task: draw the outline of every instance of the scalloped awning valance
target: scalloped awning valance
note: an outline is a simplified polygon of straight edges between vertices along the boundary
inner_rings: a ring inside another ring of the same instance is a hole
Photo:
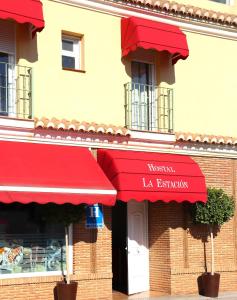
[[[32,25],[32,34],[34,35],[37,31],[40,32],[44,27],[44,20],[43,15],[42,2],[39,0],[1,0],[0,9],[0,19],[10,19],[14,20],[18,23],[28,23]]]
[[[128,18],[122,18],[121,23],[121,37],[122,57],[126,57],[129,53],[134,51],[139,48],[147,49],[152,49],[160,52],[165,51],[169,52],[172,56],[172,61],[174,65],[179,59],[186,59],[189,54],[188,43],[187,45],[186,35],[181,31],[179,27],[163,23],[140,18],[134,17],[130,17]]]

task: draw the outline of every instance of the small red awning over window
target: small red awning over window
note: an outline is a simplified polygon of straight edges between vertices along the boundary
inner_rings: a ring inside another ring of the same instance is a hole
[[[0,19],[12,19],[16,21],[18,23],[28,23],[32,24],[33,28],[32,32],[34,35],[37,31],[40,32],[44,27],[44,20],[43,15],[42,4],[40,0],[1,0],[0,3]]]
[[[8,203],[15,202],[25,203],[36,202],[42,204],[50,202],[60,204],[67,203],[76,204],[85,203],[89,204],[100,203],[107,205],[114,205],[116,198],[116,191],[101,169],[88,149],[74,146],[68,146],[44,144],[18,142],[0,141],[0,202]]]
[[[140,18],[134,17],[128,18],[122,18],[121,23],[121,35],[122,57],[127,56],[130,52],[134,51],[139,48],[148,49],[152,49],[158,51],[168,51],[172,56],[172,60],[174,65],[179,59],[185,59],[188,57],[189,53],[186,37],[186,35],[176,26]]]
[[[153,202],[159,200],[167,202],[172,201],[183,202],[181,201],[195,202],[199,201],[203,202],[207,202],[207,191],[205,183],[205,179],[197,163],[193,161],[190,157],[182,155],[137,152],[129,151],[105,150],[98,150],[98,162],[113,185],[117,190],[117,199],[127,202],[132,199],[139,201],[146,200]]]

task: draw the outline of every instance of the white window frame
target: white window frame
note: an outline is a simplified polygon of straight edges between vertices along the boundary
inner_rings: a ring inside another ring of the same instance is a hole
[[[8,100],[9,104],[7,110],[8,108],[8,114],[7,118],[10,117],[16,117],[16,63],[15,59],[16,55],[16,25],[13,23],[6,22],[5,20],[0,20],[0,25],[3,31],[0,35],[1,36],[0,45],[0,52],[2,53],[6,53],[8,56],[9,60],[8,65],[9,63],[8,72],[8,83],[9,87],[8,90],[10,94],[9,93]],[[13,108],[11,109],[13,110],[9,111],[9,107]]]
[[[8,78],[8,92],[9,90],[8,99],[8,109],[11,108],[8,114],[8,117],[15,117],[17,112],[16,110],[17,108],[16,100],[17,96],[16,83],[16,69],[15,56],[8,54],[9,59]]]
[[[156,74],[155,63],[150,61],[135,59],[131,61],[131,66],[132,64],[132,62],[142,63],[150,65],[149,70],[149,76],[151,77],[151,81],[150,86],[155,85],[156,79]],[[152,114],[154,119],[149,120],[149,124],[148,121],[146,126],[149,127],[154,128],[158,126],[154,125],[153,127],[153,122],[155,125],[157,118],[158,120],[157,112],[157,108],[156,106],[155,113],[156,114],[153,114],[154,112],[153,108],[151,105],[151,103],[149,103],[150,108],[152,111],[153,109]],[[155,94],[155,90],[151,90],[148,95],[149,101]],[[132,91],[132,99],[136,99],[136,93],[135,89],[133,90]],[[140,129],[134,128],[131,123],[131,130],[137,130],[139,131]],[[139,117],[140,119],[139,123],[142,121],[140,120],[144,118],[143,112],[142,115]],[[136,111],[132,112],[132,116],[135,114],[136,115]],[[140,130],[143,131],[148,129],[142,129]],[[141,127],[139,124],[138,127]],[[149,131],[152,131],[150,128]],[[135,117],[135,118],[136,119],[138,117]],[[132,84],[133,86],[133,83]],[[158,106],[158,103],[157,104]],[[154,132],[154,129],[153,130]]]
[[[23,273],[5,274],[0,274],[0,279],[22,278],[32,277],[53,276],[60,276],[62,275],[62,271],[50,271],[46,272],[33,272]],[[69,227],[69,273],[72,274],[73,274],[73,227],[72,223]],[[64,274],[67,274],[66,270],[64,270]]]
[[[62,56],[66,56],[71,57],[75,59],[75,68],[71,68],[71,69],[80,70],[81,66],[81,40],[78,36],[78,38],[66,35],[63,34],[62,36],[61,43],[62,45],[63,40],[73,42],[73,51],[63,50],[61,46],[61,50]]]
[[[219,4],[230,5],[234,5],[234,1],[236,0],[225,0],[225,3],[221,3],[214,1],[216,0],[210,0]]]
[[[16,69],[15,56],[10,53],[2,51],[0,47],[0,52],[5,54],[8,55],[7,72],[8,77],[7,78],[7,86],[6,86],[8,94],[7,97],[7,104],[8,102],[7,109],[8,115],[4,117],[16,117],[16,99],[17,95],[16,88]]]

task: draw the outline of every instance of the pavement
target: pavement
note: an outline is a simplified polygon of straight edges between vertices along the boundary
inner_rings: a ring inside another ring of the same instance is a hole
[[[237,292],[224,292],[218,294],[220,295],[216,298],[204,297],[205,296],[195,295],[173,296],[168,296],[156,295],[158,294],[153,295],[152,293],[146,294],[142,293],[137,295],[135,294],[131,296],[128,296],[124,294],[116,293],[113,294],[113,300],[203,300],[214,299],[233,300],[237,300]]]
[[[198,295],[194,295],[176,296],[164,296],[152,297],[154,296],[143,298],[138,298],[136,299],[142,300],[201,300],[216,299],[235,300],[237,300],[237,292],[228,292],[224,293],[219,293],[219,296],[216,298],[211,298]],[[137,298],[133,298],[135,299]]]

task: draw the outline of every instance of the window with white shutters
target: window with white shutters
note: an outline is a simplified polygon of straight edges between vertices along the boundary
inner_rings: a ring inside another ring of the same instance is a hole
[[[9,54],[13,56],[14,58],[15,54],[15,23],[7,21],[1,20],[0,21],[0,52]]]

